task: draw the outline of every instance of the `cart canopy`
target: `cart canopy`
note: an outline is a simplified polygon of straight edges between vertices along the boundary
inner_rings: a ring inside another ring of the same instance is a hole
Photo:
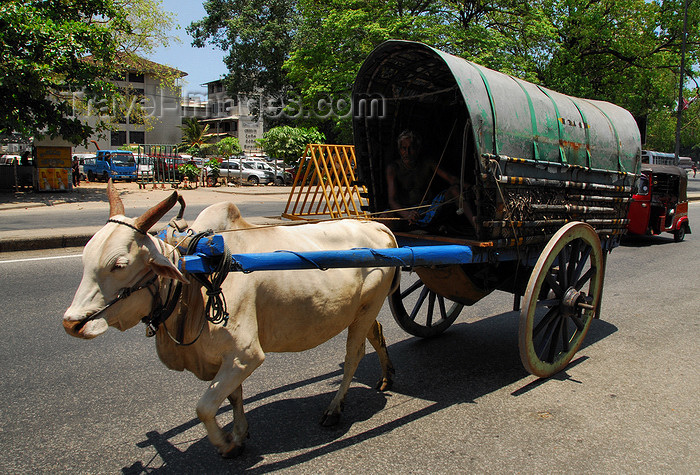
[[[470,168],[483,171],[488,164],[484,154],[576,165],[590,168],[637,173],[641,148],[639,129],[633,116],[622,108],[607,102],[570,97],[531,83],[488,69],[420,43],[391,40],[380,45],[368,56],[357,76],[353,93],[355,147],[359,165],[364,175],[370,174],[369,182],[380,179],[386,164],[397,158],[396,138],[402,130],[411,128],[422,136],[424,145],[436,159],[443,156],[441,166],[454,173],[468,172]],[[384,190],[376,189],[369,192],[376,195]],[[383,185],[377,183],[367,183],[375,187]]]

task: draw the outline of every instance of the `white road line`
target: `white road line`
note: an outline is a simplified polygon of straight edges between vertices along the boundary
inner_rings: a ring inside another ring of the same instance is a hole
[[[56,259],[62,259],[80,257],[83,255],[81,254],[75,254],[77,255],[57,256],[48,257],[30,258],[21,259],[5,260],[0,260],[0,264],[11,263],[27,262],[32,261],[51,260]]]

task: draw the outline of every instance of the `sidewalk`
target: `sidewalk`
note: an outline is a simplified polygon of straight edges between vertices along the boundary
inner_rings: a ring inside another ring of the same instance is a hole
[[[169,196],[174,191],[178,191],[184,198],[187,205],[199,204],[206,205],[231,199],[238,202],[248,200],[270,200],[286,204],[292,187],[262,186],[220,186],[212,188],[176,189],[169,186],[163,187],[140,189],[136,183],[119,183],[114,184],[126,208],[136,205],[143,206],[152,206]],[[0,216],[4,211],[22,212],[23,216],[47,207],[58,206],[78,212],[88,207],[104,208],[105,216],[108,212],[108,202],[105,183],[84,183],[71,192],[38,192],[0,192]],[[0,231],[0,252],[34,250],[83,246],[103,226],[83,226],[72,228]],[[268,224],[282,221],[267,217],[246,215],[246,219],[255,224]],[[185,215],[191,222],[195,216]]]

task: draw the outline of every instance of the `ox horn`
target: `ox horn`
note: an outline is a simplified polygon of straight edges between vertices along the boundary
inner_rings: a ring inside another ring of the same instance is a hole
[[[148,210],[143,215],[136,219],[135,227],[144,232],[146,232],[166,214],[178,201],[178,194],[175,190],[170,196]]]
[[[117,191],[114,187],[112,179],[110,178],[107,184],[107,193],[110,206],[110,212],[109,216],[110,218],[116,215],[124,215],[125,211],[123,203]]]

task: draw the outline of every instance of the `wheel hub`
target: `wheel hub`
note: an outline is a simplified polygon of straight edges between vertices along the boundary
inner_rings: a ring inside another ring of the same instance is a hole
[[[570,287],[565,293],[561,301],[561,307],[562,313],[567,316],[571,316],[577,314],[581,308],[581,304],[587,305],[589,300],[585,292],[578,291],[574,287]]]

